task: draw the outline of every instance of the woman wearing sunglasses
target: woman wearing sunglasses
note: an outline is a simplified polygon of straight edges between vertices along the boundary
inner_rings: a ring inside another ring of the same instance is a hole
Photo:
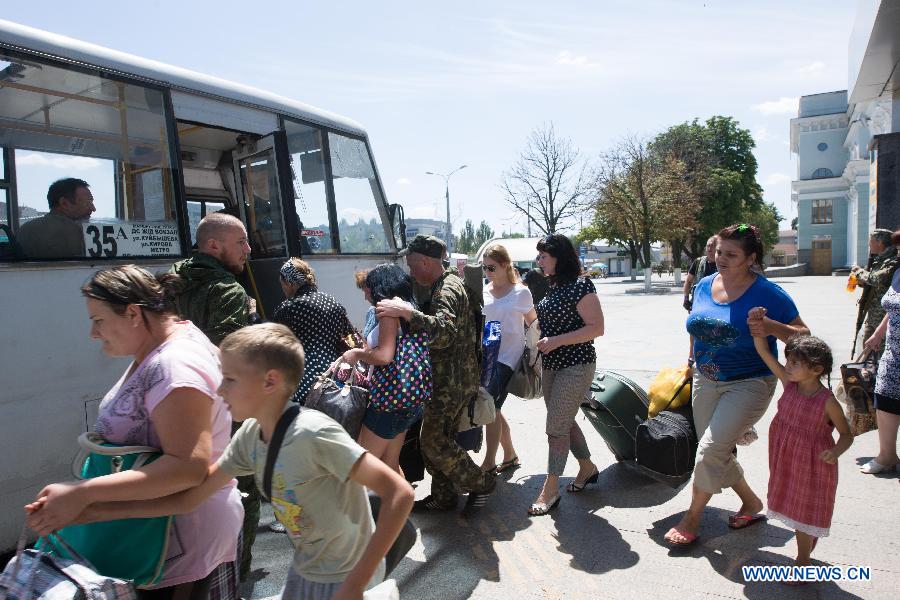
[[[482,257],[482,266],[488,282],[483,291],[484,303],[483,311],[486,321],[498,321],[501,325],[501,340],[498,359],[487,390],[494,399],[497,415],[496,420],[486,426],[486,452],[481,469],[498,473],[519,467],[519,461],[512,442],[509,425],[500,411],[507,395],[507,387],[514,371],[521,359],[525,343],[525,324],[531,324],[537,317],[529,289],[521,283],[505,247],[494,243],[485,250]],[[503,460],[500,464],[495,463],[498,446],[502,446]]]

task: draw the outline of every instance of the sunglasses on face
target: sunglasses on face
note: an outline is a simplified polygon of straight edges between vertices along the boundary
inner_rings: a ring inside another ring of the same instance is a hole
[[[496,271],[497,267],[493,265],[482,265],[483,270],[487,272],[493,273]]]

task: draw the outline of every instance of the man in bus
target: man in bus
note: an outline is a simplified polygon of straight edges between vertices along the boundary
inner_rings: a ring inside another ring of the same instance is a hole
[[[400,254],[406,254],[410,274],[417,283],[430,291],[427,301],[418,309],[399,299],[382,300],[376,307],[376,315],[402,318],[409,322],[412,331],[426,331],[429,335],[429,347],[432,366],[433,390],[431,400],[426,403],[419,441],[426,466],[432,476],[431,495],[415,503],[414,511],[446,511],[456,509],[459,489],[469,493],[464,514],[472,514],[484,506],[496,483],[496,474],[481,469],[457,442],[455,437],[462,415],[470,400],[477,392],[480,373],[477,350],[480,338],[463,280],[442,264],[446,249],[444,242],[433,236],[417,235]]]
[[[197,250],[194,255],[173,265],[171,272],[179,275],[185,282],[184,288],[176,299],[176,307],[182,318],[192,321],[217,347],[228,334],[250,324],[251,303],[247,294],[236,278],[245,268],[250,251],[247,232],[242,222],[235,217],[224,213],[212,213],[201,219],[196,232]],[[251,549],[255,539],[260,517],[260,496],[252,476],[238,478],[245,514],[244,518],[240,565],[240,580],[244,581],[249,574],[252,558]],[[233,434],[240,424],[233,423]]]
[[[94,199],[87,183],[83,180],[74,178],[65,178],[56,181],[49,187],[47,196],[50,212],[46,214],[23,223],[19,229],[17,238],[26,258],[74,258],[85,257],[85,246],[82,222],[87,221],[95,210]]]

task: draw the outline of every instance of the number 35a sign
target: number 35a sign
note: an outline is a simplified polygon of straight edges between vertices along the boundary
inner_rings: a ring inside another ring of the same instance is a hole
[[[164,256],[177,255],[181,252],[176,222],[153,222],[131,221],[122,223],[86,222],[82,223],[85,244],[86,256],[94,258],[104,257],[155,256]]]

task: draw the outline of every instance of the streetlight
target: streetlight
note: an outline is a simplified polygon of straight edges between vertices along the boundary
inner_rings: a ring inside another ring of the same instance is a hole
[[[444,174],[428,171],[425,174],[439,176],[445,179],[446,219],[446,238],[448,257],[452,251],[452,240],[451,231],[450,210],[449,187],[449,178],[455,173],[467,167],[467,165],[463,164],[446,175]]]

